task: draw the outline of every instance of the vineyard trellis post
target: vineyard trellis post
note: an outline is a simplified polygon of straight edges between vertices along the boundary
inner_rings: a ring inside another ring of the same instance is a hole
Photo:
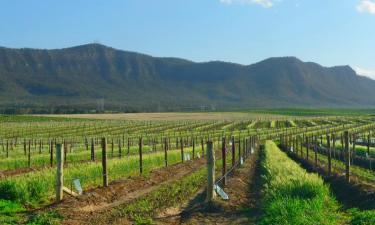
[[[332,163],[331,165],[332,161],[331,163],[332,159],[331,161],[332,154],[330,140],[330,135],[327,134],[327,147],[328,153],[327,151],[328,155],[328,176],[331,176],[332,168]]]
[[[28,145],[28,167],[31,168],[31,140],[29,140]]]
[[[345,170],[346,179],[349,183],[350,181],[350,154],[349,137],[349,133],[350,132],[346,131],[344,133],[345,150],[346,159],[345,160],[346,167]]]
[[[202,136],[201,141],[201,147],[202,153],[202,157],[204,157],[204,151],[205,153],[204,146],[204,139]]]
[[[63,144],[56,144],[56,153],[57,167],[56,186],[56,201],[60,202],[63,198],[63,167],[64,163],[63,152]]]
[[[107,162],[107,143],[106,138],[102,138],[101,142],[102,146],[102,160],[103,176],[103,185],[104,187],[108,187],[108,179]]]
[[[143,145],[142,137],[140,137],[139,140],[139,166],[140,174],[144,173],[143,172],[143,166],[142,151],[142,143]]]
[[[315,136],[314,139],[314,168],[317,169],[318,160],[318,156],[317,151],[318,151],[317,146],[317,141],[318,143],[317,136]]]
[[[183,164],[184,160],[184,146],[183,139],[181,136],[180,141],[181,155],[181,161]]]
[[[234,136],[232,136],[231,139],[232,147],[231,145],[232,151],[232,168],[235,164],[235,160],[236,162],[235,155],[235,146],[234,142],[235,144],[234,140]]]
[[[95,150],[94,143],[94,139],[91,139],[91,161],[95,161]]]
[[[192,158],[195,159],[195,140],[196,139],[192,138]]]
[[[224,136],[222,139],[222,171],[223,179],[223,183],[222,183],[224,187],[226,184],[226,175],[225,177],[226,171],[226,141]]]
[[[165,167],[169,166],[168,165],[168,155],[167,153],[168,149],[167,151],[168,147],[167,142],[167,138],[164,138],[164,149],[165,163]]]
[[[206,201],[208,201],[209,202],[213,200],[216,194],[215,193],[214,187],[215,179],[215,153],[213,149],[213,143],[212,141],[208,141],[207,144],[207,188],[207,196]]]
[[[53,167],[53,154],[54,148],[53,147],[54,143],[53,140],[50,140],[50,166]]]
[[[369,134],[367,136],[367,153],[369,157],[370,155],[370,140],[371,142],[370,135],[370,131]]]

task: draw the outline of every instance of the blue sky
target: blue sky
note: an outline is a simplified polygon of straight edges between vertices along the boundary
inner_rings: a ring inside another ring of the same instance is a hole
[[[61,0],[1,0],[0,5],[0,45],[5,47],[60,48],[95,42],[121,49],[145,53],[155,56],[171,56],[184,58],[196,61],[222,60],[244,64],[250,64],[273,56],[295,56],[305,61],[313,61],[326,66],[341,65],[350,65],[361,73],[375,78],[375,0]]]

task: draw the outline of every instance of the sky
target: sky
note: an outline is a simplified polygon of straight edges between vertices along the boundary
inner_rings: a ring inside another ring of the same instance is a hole
[[[31,48],[61,48],[96,42],[119,49],[166,57],[179,57],[199,62],[217,60],[246,64],[251,64],[270,57],[287,56],[295,56],[304,61],[312,61],[326,66],[349,65],[360,74],[375,78],[375,0],[62,0],[0,0],[0,46],[16,48],[26,47]]]

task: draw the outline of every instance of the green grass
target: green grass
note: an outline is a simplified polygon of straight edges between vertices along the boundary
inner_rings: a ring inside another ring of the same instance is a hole
[[[258,224],[312,224],[343,224],[344,216],[339,211],[339,205],[331,195],[328,186],[325,185],[320,177],[315,174],[311,174],[302,169],[299,165],[288,158],[286,154],[280,151],[274,142],[267,141],[265,145],[265,151],[261,153],[262,160],[261,164],[262,168],[262,175],[264,183],[265,193],[263,204],[263,214]]]
[[[16,177],[12,177],[0,180],[0,199],[8,200],[35,207],[38,205],[48,202],[54,194],[55,176],[57,171],[49,169],[21,175]],[[64,184],[69,187],[74,178],[79,178],[84,189],[95,187],[101,185],[102,179],[102,169],[101,162],[100,162],[86,164],[74,165],[64,169]],[[123,177],[135,175],[139,175],[139,157],[135,155],[133,156],[128,156],[121,159],[113,159],[108,161],[108,169],[110,181]],[[157,153],[143,154],[143,169],[145,175],[152,169],[164,166],[164,152],[155,152]],[[179,150],[172,150],[168,152],[168,162],[170,166],[181,161],[181,155]],[[187,153],[191,153],[192,149],[190,148],[186,148],[183,150]]]
[[[371,225],[375,224],[375,210],[369,210],[361,211],[357,209],[352,209],[348,211],[351,215],[352,218],[350,222],[353,225]]]
[[[0,224],[5,225],[9,225],[18,224],[18,221],[22,218],[16,214],[26,211],[25,210],[24,207],[20,204],[6,200],[0,200]]]
[[[129,204],[122,208],[116,209],[115,213],[116,217],[126,217],[136,222],[134,224],[153,224],[152,218],[155,212],[155,210],[159,210],[164,208],[171,207],[181,204],[181,202],[188,200],[193,194],[197,192],[204,183],[206,179],[206,175],[207,169],[203,168],[175,182],[163,186],[156,191],[152,192],[130,204]]]

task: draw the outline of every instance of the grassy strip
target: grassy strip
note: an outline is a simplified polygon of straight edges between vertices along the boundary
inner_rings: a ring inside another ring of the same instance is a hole
[[[50,200],[49,197],[54,195],[56,171],[48,169],[26,174],[15,177],[10,177],[0,181],[0,199],[8,200],[22,204],[36,206]],[[76,165],[69,167],[64,170],[64,182],[66,186],[69,186],[73,178],[79,178],[84,189],[101,185],[102,181],[102,169],[101,162],[80,165]],[[110,180],[114,180],[124,177],[139,174],[139,157],[135,155],[120,159],[108,160],[108,166],[109,176]],[[157,152],[155,153],[145,154],[143,158],[143,171],[146,175],[150,170],[164,166],[164,152]],[[181,154],[179,150],[168,151],[168,164],[171,165],[181,161]],[[186,148],[185,152],[191,154],[192,148]]]
[[[135,224],[153,224],[152,218],[155,214],[155,210],[158,210],[179,205],[182,202],[188,200],[193,194],[197,192],[204,183],[206,179],[207,168],[203,167],[197,171],[177,181],[170,184],[167,184],[155,191],[150,193],[143,197],[130,204],[125,205],[124,207],[115,209],[112,216],[119,217],[125,217],[135,222]]]
[[[265,189],[265,196],[263,204],[264,213],[260,219],[259,224],[343,224],[345,217],[338,211],[339,205],[331,195],[328,187],[324,184],[322,179],[317,174],[309,174],[296,163],[289,159],[286,154],[280,151],[274,142],[268,140],[265,145],[265,150],[261,155],[262,159],[261,163]]]

